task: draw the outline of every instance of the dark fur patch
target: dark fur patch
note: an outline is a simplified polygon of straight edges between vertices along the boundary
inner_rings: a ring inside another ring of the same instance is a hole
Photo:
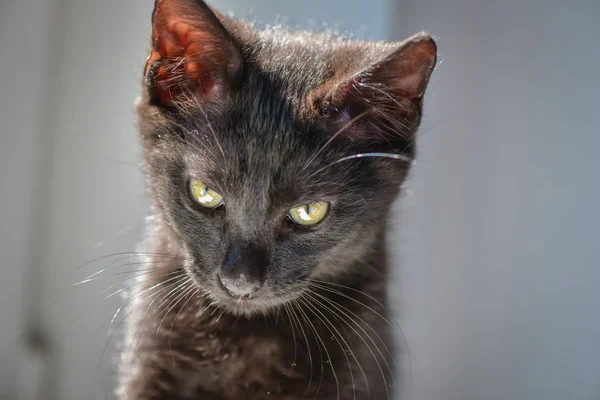
[[[249,25],[214,13],[199,0],[160,0],[155,9],[152,48],[138,111],[148,189],[156,216],[148,246],[153,253],[166,254],[180,262],[167,264],[157,256],[149,261],[162,267],[144,277],[156,283],[156,305],[148,298],[138,299],[142,305],[134,310],[120,370],[120,399],[297,399],[301,398],[346,399],[385,399],[393,376],[385,293],[387,263],[383,243],[389,210],[410,167],[425,86],[435,63],[435,43],[423,33],[401,43],[348,42],[333,36],[281,30],[258,31]],[[261,254],[261,288],[249,299],[233,299],[218,283],[230,246],[247,242]],[[329,215],[319,224],[310,228],[294,225],[286,216],[290,207],[315,201],[330,202]],[[224,206],[215,210],[196,207],[188,194],[189,179],[201,180],[224,197]],[[185,278],[167,283],[165,278],[180,271]],[[177,91],[166,88],[167,82],[177,82]]]

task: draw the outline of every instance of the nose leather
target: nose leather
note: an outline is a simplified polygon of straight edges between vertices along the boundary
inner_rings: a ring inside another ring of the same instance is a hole
[[[269,261],[267,253],[262,247],[248,242],[238,242],[229,247],[219,274],[220,281],[225,290],[233,297],[242,298],[249,298],[263,286],[264,282],[265,272]]]

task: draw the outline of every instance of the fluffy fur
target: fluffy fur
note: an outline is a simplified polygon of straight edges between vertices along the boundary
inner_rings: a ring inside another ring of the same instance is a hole
[[[423,93],[436,59],[435,42],[423,33],[401,43],[354,42],[327,35],[276,29],[263,31],[216,13],[199,0],[158,0],[154,10],[152,47],[144,75],[144,90],[138,104],[139,122],[148,190],[156,217],[149,229],[149,250],[143,291],[132,296],[127,338],[120,362],[118,398],[127,399],[381,399],[390,398],[394,363],[385,294],[387,265],[384,242],[389,210],[409,170],[414,152],[414,136],[420,120]],[[233,298],[219,283],[219,276],[230,252],[238,243],[250,243],[266,257],[260,272],[260,289],[249,298]],[[290,207],[313,201],[328,201],[331,207],[325,219],[314,227],[301,227],[285,218]],[[225,206],[214,210],[201,209],[189,198],[188,180],[202,180],[225,198]]]

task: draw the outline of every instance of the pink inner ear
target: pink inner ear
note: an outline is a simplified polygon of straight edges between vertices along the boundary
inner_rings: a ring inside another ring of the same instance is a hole
[[[423,94],[424,88],[424,81],[423,74],[421,69],[414,68],[414,70],[410,71],[410,68],[406,68],[407,72],[398,76],[393,79],[390,83],[397,88],[407,95],[407,97],[417,97]]]
[[[168,2],[163,0],[157,4],[153,26],[153,50],[146,63],[145,69],[146,73],[153,67],[153,90],[163,105],[171,105],[177,95],[186,92],[196,95],[206,95],[215,88],[214,71],[211,75],[211,68],[215,68],[219,62],[223,62],[224,55],[220,54],[216,44],[216,39],[210,27],[202,28],[203,23],[192,23],[189,15],[179,17]]]
[[[395,57],[384,63],[380,66],[383,70],[383,74],[387,79],[390,85],[408,98],[413,98],[422,96],[424,92],[431,73],[436,62],[437,50],[435,43],[430,37],[419,35],[417,39],[410,40]]]

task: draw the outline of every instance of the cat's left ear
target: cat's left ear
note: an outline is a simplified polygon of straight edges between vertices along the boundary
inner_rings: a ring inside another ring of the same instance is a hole
[[[430,76],[436,64],[437,54],[436,43],[429,34],[420,33],[403,42],[377,62],[333,87],[325,97],[321,105],[323,112],[339,126],[347,126],[342,135],[354,141],[372,143],[383,142],[393,144],[395,140],[403,144],[410,141],[420,122],[422,101]]]
[[[152,101],[156,104],[168,107],[190,98],[203,103],[220,103],[239,79],[242,71],[242,56],[233,39],[214,12],[201,0],[156,0],[152,18],[152,49],[145,68],[145,81]]]

